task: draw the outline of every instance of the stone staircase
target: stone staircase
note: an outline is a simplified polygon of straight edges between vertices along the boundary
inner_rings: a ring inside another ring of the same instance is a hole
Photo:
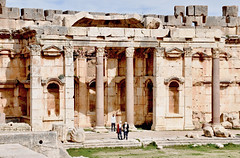
[[[161,139],[141,139],[135,140],[137,139],[121,140],[112,139],[92,140],[87,140],[83,143],[69,143],[64,144],[64,148],[68,149],[71,148],[96,148],[113,147],[111,148],[117,147],[121,147],[125,148],[132,147],[138,147],[145,146],[151,143],[152,142],[157,142],[155,143],[159,146],[167,146],[182,145],[199,144],[203,144],[201,145],[208,144],[214,144],[219,143],[224,144],[231,143],[236,144],[240,144],[240,138],[219,138],[216,137],[212,138],[199,138],[197,139],[189,138]]]

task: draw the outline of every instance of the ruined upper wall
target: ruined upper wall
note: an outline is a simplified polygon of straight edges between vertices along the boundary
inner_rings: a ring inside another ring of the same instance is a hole
[[[195,27],[216,28],[223,28],[223,32],[227,32],[224,34],[235,34],[240,35],[240,17],[238,17],[238,6],[222,6],[222,16],[208,16],[208,6],[196,5],[186,6],[174,6],[174,15],[158,15],[154,14],[144,15],[138,15],[143,19],[139,22],[143,25],[143,28],[151,29],[164,28],[169,28],[173,27],[180,28],[186,27],[187,28]],[[12,8],[6,7],[6,0],[0,0],[0,19],[20,21],[16,25],[23,27],[37,25],[51,25],[66,26],[64,20],[68,17],[75,15],[79,11],[46,10],[41,9],[23,8],[22,9],[16,8]],[[98,19],[109,17],[113,17],[119,15],[124,15],[126,14],[111,13],[89,12],[87,13]],[[107,26],[105,25],[98,25],[96,20],[94,21],[92,27],[119,27],[112,25]],[[86,21],[82,19],[83,26],[80,22],[75,26],[85,27]],[[10,27],[10,29],[18,29],[20,28],[14,27]],[[90,24],[86,27],[91,27],[91,22]],[[12,24],[8,24],[7,27]],[[120,27],[125,25],[119,25]],[[139,24],[135,26],[140,26]]]

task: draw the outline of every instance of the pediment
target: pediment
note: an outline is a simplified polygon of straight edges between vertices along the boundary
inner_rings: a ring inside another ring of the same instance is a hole
[[[183,50],[176,47],[175,47],[173,48],[172,48],[166,51],[165,53],[166,57],[173,58],[179,58],[183,55],[181,54],[184,54],[184,51]]]
[[[193,57],[196,58],[205,58],[210,57],[210,56],[202,52],[197,52],[193,54]]]
[[[54,46],[50,46],[44,49],[43,50],[43,55],[46,56],[60,56],[61,55],[62,49],[58,48],[60,47]]]

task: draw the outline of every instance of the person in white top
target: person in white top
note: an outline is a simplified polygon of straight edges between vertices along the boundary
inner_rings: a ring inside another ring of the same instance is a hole
[[[113,132],[114,131],[115,132],[116,118],[114,114],[113,114],[111,118],[111,131]]]

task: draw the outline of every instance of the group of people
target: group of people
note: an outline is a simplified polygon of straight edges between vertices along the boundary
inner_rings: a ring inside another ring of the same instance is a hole
[[[121,140],[126,139],[126,140],[128,139],[129,127],[128,123],[126,121],[123,125],[121,120],[120,122],[119,120],[119,123],[117,125],[117,131],[115,127],[116,125],[116,118],[114,114],[113,114],[111,118],[111,129],[112,133],[113,131],[115,132],[116,130],[119,141],[120,140]],[[123,131],[123,137],[124,135],[123,139],[122,138],[122,133]]]

